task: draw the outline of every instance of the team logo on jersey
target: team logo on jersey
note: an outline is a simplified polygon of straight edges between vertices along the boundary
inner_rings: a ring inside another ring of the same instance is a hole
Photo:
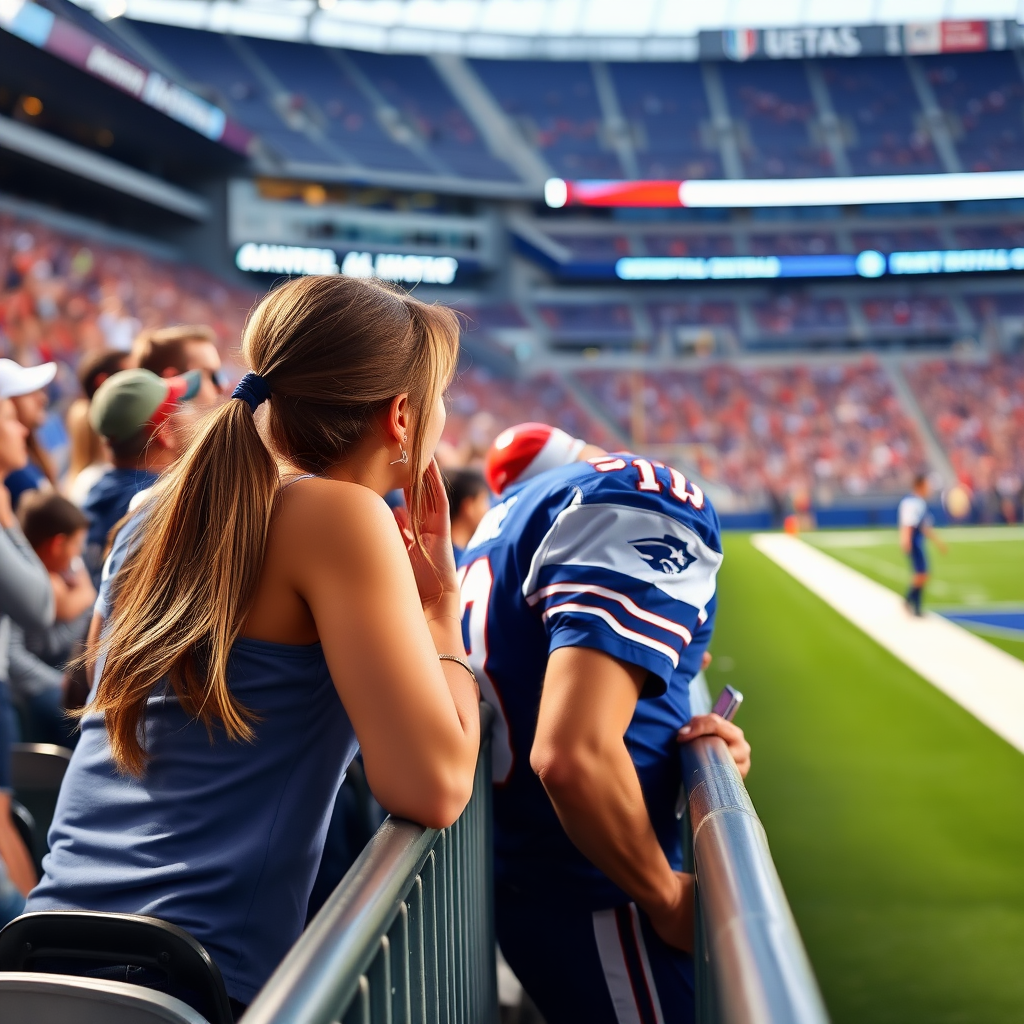
[[[645,538],[629,542],[636,550],[640,557],[660,572],[670,575],[679,575],[697,559],[690,552],[685,542],[666,534],[662,538]]]

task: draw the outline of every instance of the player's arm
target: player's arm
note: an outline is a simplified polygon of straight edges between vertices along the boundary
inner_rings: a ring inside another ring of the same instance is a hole
[[[939,533],[930,525],[924,525],[923,531],[927,539],[936,545],[942,554],[948,554],[948,546]]]
[[[649,817],[639,780],[624,739],[647,674],[646,669],[620,661],[599,650],[568,646],[551,652],[545,677],[531,761],[568,836],[583,854],[644,909],[663,938],[678,948],[693,950],[693,876],[673,871],[657,839]]]

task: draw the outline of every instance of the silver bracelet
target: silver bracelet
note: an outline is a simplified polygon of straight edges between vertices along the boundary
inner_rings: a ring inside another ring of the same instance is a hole
[[[454,662],[460,665],[468,672],[475,683],[477,682],[475,673],[468,661],[462,657],[451,654],[439,654],[438,658],[443,661],[446,660]]]

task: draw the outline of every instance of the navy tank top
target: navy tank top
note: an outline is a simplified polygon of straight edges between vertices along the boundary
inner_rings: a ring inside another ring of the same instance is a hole
[[[202,943],[220,967],[230,997],[248,1004],[303,930],[309,895],[319,866],[335,797],[357,746],[354,732],[333,684],[320,645],[291,646],[240,637],[229,654],[228,679],[234,697],[258,716],[253,743],[228,741],[219,728],[211,740],[204,726],[184,713],[169,686],[155,691],[146,708],[146,744],[151,760],[141,780],[119,773],[112,760],[102,716],[93,714],[82,719],[82,735],[62,785],[49,838],[51,853],[43,860],[45,875],[30,895],[25,911],[76,909],[153,915],[186,929]]]

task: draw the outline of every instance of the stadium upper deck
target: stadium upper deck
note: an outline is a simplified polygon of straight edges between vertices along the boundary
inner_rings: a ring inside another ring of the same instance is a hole
[[[526,165],[566,178],[650,178],[795,177],[1021,169],[1024,165],[1024,83],[1018,51],[800,60],[689,63],[490,60],[373,53],[200,31],[142,22],[122,22],[123,33],[155,51],[188,84],[207,95],[258,135],[277,160],[308,172],[313,164],[332,175],[381,172],[504,183],[513,193]],[[516,143],[533,151],[527,165],[495,145],[493,126],[481,124],[483,111],[501,110],[516,129]]]

